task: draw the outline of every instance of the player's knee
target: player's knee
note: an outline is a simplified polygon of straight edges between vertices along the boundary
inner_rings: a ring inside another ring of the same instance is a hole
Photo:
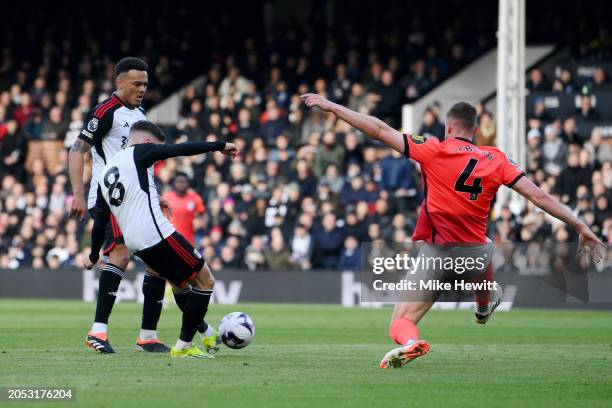
[[[214,276],[210,272],[205,265],[196,276],[193,280],[188,282],[193,286],[203,290],[212,290],[215,284],[215,280]]]
[[[208,274],[204,276],[198,276],[194,283],[191,284],[193,284],[200,289],[207,290],[211,290],[213,289],[215,284],[215,280],[213,276],[209,274]]]
[[[110,261],[115,265],[123,269],[127,267],[130,259],[128,250],[126,246],[122,245],[116,247],[110,252],[109,257]]]
[[[215,284],[215,278],[211,275],[210,275],[206,277],[205,282],[207,289],[213,289]]]

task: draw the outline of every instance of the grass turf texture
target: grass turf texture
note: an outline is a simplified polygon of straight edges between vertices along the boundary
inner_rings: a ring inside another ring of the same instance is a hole
[[[0,299],[0,386],[76,386],[77,401],[72,403],[21,403],[14,406],[154,407],[159,406],[285,407],[336,407],[465,406],[524,406],[587,407],[609,406],[612,396],[612,312],[518,310],[496,314],[486,326],[476,325],[469,311],[432,311],[420,325],[422,336],[433,345],[429,354],[398,370],[382,370],[378,368],[379,359],[393,346],[386,334],[390,309],[347,309],[335,306],[270,304],[212,305],[207,318],[216,325],[225,313],[241,310],[251,315],[257,327],[257,336],[250,346],[242,350],[223,349],[214,360],[175,360],[166,355],[154,355],[135,352],[134,346],[139,326],[142,306],[134,303],[118,303],[111,317],[110,340],[118,354],[100,355],[85,347],[83,341],[94,313],[94,305],[75,301],[52,301]],[[159,327],[160,336],[169,344],[175,342],[180,324],[179,310],[172,305],[163,312]]]

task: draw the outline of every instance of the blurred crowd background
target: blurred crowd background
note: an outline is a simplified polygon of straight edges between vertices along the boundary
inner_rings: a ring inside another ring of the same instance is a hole
[[[317,11],[325,4],[317,1],[307,22],[292,21],[264,26],[257,1],[236,13],[221,5],[206,5],[208,13],[201,13],[202,4],[160,5],[157,12],[134,13],[138,2],[106,2],[94,10],[81,7],[55,13],[49,4],[31,10],[29,1],[7,11],[0,50],[0,269],[72,267],[89,251],[91,219],[82,223],[67,217],[72,198],[67,172],[67,153],[83,125],[84,114],[113,91],[113,62],[127,55],[140,56],[149,63],[150,87],[143,106],[148,109],[202,73],[202,86],[189,86],[181,103],[179,123],[164,129],[172,143],[190,140],[223,140],[236,142],[244,153],[234,162],[220,154],[168,160],[155,166],[159,189],[175,209],[173,219],[202,252],[213,269],[232,268],[326,269],[355,270],[359,268],[360,242],[404,242],[410,238],[423,195],[418,165],[369,140],[346,124],[320,112],[306,110],[298,95],[314,91],[360,112],[374,114],[399,129],[401,105],[414,100],[496,44],[497,2],[481,2],[469,7],[458,1],[434,1],[426,10],[390,1],[368,2],[356,9],[347,1],[337,1],[333,21]],[[531,94],[570,95],[577,102],[571,112],[548,110],[544,99],[535,99],[529,110],[525,141],[528,147],[527,176],[578,213],[607,242],[612,241],[612,140],[601,125],[584,128],[584,123],[612,124],[612,117],[596,105],[595,93],[610,92],[612,36],[596,11],[577,2],[553,15],[544,12],[552,2],[528,5],[527,41],[562,43],[571,46],[573,61],[553,72],[531,71],[526,86]],[[491,217],[490,236],[498,242],[576,241],[574,232],[528,205],[521,210],[506,208]],[[443,114],[435,103],[423,113],[423,127],[407,131],[444,138]],[[496,145],[496,125],[494,116],[481,105],[477,144]],[[578,72],[578,62],[588,60],[597,68],[589,74]],[[574,31],[563,30],[571,23]]]

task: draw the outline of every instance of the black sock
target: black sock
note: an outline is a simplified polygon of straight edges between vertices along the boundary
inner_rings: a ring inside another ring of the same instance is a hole
[[[197,329],[197,332],[204,334],[208,328],[208,324],[203,320],[200,324]]]
[[[163,306],[163,300],[165,292],[166,280],[146,273],[143,280],[142,292],[144,296],[142,323],[141,328],[147,330],[156,330]]]
[[[188,293],[190,292],[190,289],[186,289],[179,292],[175,292],[173,291],[175,302],[181,311],[183,311],[188,297]],[[198,327],[196,332],[203,333],[208,329],[208,324],[204,321],[202,321]]]
[[[111,263],[107,263],[103,268],[100,275],[96,310],[94,322],[108,324],[108,320],[115,302],[118,289],[124,273],[124,270]]]
[[[182,290],[179,292],[175,292],[173,288],[173,294],[175,301],[176,304],[181,311],[183,311],[191,289],[189,286],[187,289]]]
[[[196,332],[198,327],[202,322],[206,314],[212,293],[212,290],[203,290],[196,288],[192,288],[188,295],[187,299],[184,306],[181,331],[180,334],[179,339],[186,342],[191,342]]]

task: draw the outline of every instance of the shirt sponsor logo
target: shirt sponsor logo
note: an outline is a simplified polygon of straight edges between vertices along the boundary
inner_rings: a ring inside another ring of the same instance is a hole
[[[422,144],[426,142],[426,138],[424,136],[420,135],[411,135],[411,137],[412,141],[416,144]]]
[[[98,128],[98,120],[97,118],[93,118],[88,122],[87,126],[87,130],[88,130],[91,132],[95,132]]]
[[[84,129],[83,129],[81,133],[83,135],[91,139],[93,139],[94,135],[90,132]]]

